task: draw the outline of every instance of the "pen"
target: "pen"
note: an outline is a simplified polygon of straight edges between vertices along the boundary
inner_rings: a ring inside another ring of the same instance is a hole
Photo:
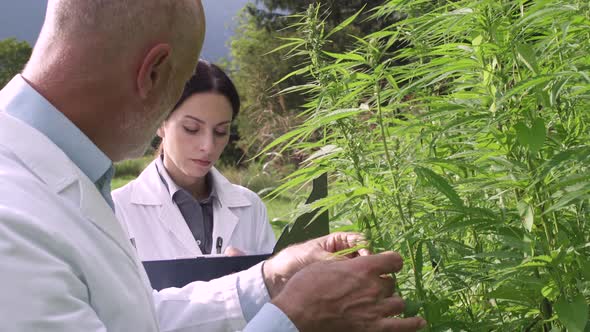
[[[217,237],[216,246],[216,252],[217,254],[221,254],[221,251],[223,243],[223,239],[221,237]]]

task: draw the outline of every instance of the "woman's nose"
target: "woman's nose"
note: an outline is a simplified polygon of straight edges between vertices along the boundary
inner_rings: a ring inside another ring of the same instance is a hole
[[[213,133],[207,133],[200,138],[200,150],[206,152],[210,152],[214,144],[214,137]]]

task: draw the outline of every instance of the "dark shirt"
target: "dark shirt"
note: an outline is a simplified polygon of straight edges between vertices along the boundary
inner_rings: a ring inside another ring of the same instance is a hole
[[[199,201],[194,198],[191,193],[175,184],[167,172],[160,157],[156,163],[156,167],[160,176],[160,178],[170,194],[173,201],[178,207],[196,242],[203,254],[210,254],[213,246],[212,233],[213,235],[213,202],[216,197],[213,192],[209,174],[207,176],[207,182],[210,194],[207,199]]]

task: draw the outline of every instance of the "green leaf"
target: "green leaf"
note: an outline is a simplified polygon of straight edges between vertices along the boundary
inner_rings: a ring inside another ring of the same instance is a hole
[[[433,262],[433,264],[440,264],[442,258],[434,243],[429,241],[427,244],[428,251],[430,258],[431,262]]]
[[[263,54],[263,55],[267,55],[278,52],[279,51],[283,49],[288,48],[295,49],[304,44],[304,40],[299,40],[297,41],[293,41],[282,45],[277,47],[274,49]]]
[[[483,36],[481,35],[479,35],[472,40],[472,45],[475,46],[479,46],[481,45],[483,40]]]
[[[306,66],[302,68],[301,68],[290,73],[285,76],[278,81],[273,84],[276,85],[290,78],[291,77],[304,74],[310,71],[311,67],[310,66]]]
[[[575,202],[587,199],[590,197],[590,182],[584,181],[570,187],[566,188],[562,191],[559,191],[552,195],[557,201],[546,209],[543,214],[547,214],[553,211],[561,209]]]
[[[422,303],[411,299],[406,299],[403,313],[404,317],[413,317],[417,315],[422,306]]]
[[[555,301],[560,294],[559,288],[556,284],[554,280],[551,280],[547,285],[542,288],[541,292],[544,297],[551,301]]]
[[[546,130],[544,120],[539,118],[535,120],[534,119],[532,127],[528,127],[522,122],[520,122],[515,125],[515,129],[517,134],[517,138],[520,144],[526,147],[533,154],[539,151],[543,147],[546,137]]]
[[[538,74],[539,70],[535,54],[532,48],[528,45],[525,44],[521,44],[516,46],[516,51],[518,55],[519,60],[521,60],[534,74]]]
[[[415,271],[417,277],[421,278],[422,274],[423,266],[423,249],[422,251],[423,245],[423,241],[419,241],[416,246],[415,261],[414,271]]]
[[[586,258],[580,257],[579,256],[577,260],[580,267],[581,267],[579,271],[580,271],[584,279],[588,282],[590,282],[590,260],[589,262]]]
[[[578,294],[573,300],[572,302],[567,301],[563,295],[555,304],[555,309],[560,322],[567,328],[568,332],[583,332],[588,321],[588,304],[582,294]]]
[[[332,156],[340,153],[344,150],[342,148],[335,145],[327,145],[322,147],[317,151],[311,154],[304,162],[308,162],[308,161],[332,157]]]
[[[511,89],[504,94],[502,99],[502,103],[506,103],[511,97],[525,94],[529,90],[537,87],[543,84],[545,84],[555,78],[550,75],[540,75],[535,77],[528,79],[520,81]]]
[[[460,207],[464,206],[463,202],[457,193],[445,178],[427,168],[421,167],[416,167],[414,170],[417,175],[439,191],[447,197],[455,206]]]
[[[328,38],[335,33],[345,28],[353,22],[359,15],[364,9],[365,8],[364,6],[352,16],[347,19],[341,23],[329,32],[325,37],[326,39]]]
[[[517,205],[518,210],[524,226],[527,231],[531,232],[534,221],[534,215],[533,208],[528,204],[524,202],[519,202]]]
[[[540,150],[544,144],[546,137],[546,129],[544,121],[542,118],[537,118],[533,123],[533,125],[531,129],[531,132],[534,138],[533,140],[533,144],[531,144],[531,152],[535,152]]]
[[[334,53],[326,51],[322,52],[335,59],[342,60],[349,60],[354,61],[365,62],[365,60],[361,55],[353,53]]]

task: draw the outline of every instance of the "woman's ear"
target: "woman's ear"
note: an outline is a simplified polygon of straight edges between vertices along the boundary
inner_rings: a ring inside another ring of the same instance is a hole
[[[166,136],[165,135],[164,124],[162,124],[157,130],[157,132],[156,132],[158,136],[162,139]]]
[[[167,77],[171,75],[172,68],[171,61],[171,46],[168,44],[157,44],[148,51],[143,60],[137,75],[137,91],[142,99],[147,99],[150,95],[154,94],[155,89],[165,85],[167,81]]]

